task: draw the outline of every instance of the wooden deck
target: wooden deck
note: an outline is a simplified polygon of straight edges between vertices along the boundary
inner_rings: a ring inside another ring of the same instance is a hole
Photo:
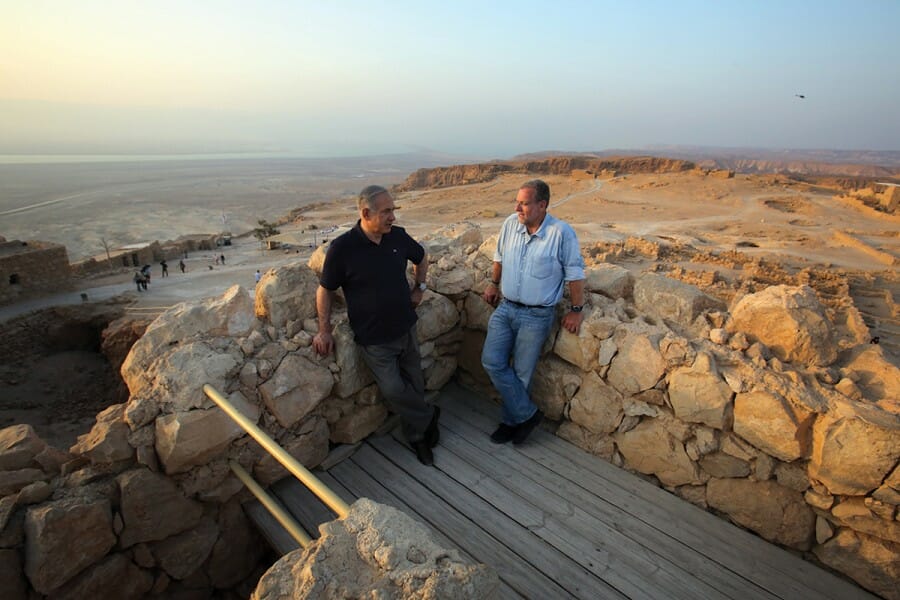
[[[538,429],[522,446],[492,444],[487,437],[496,425],[499,408],[452,384],[443,389],[437,402],[442,407],[440,444],[435,450],[435,469],[419,464],[411,451],[393,436],[371,437],[350,457],[317,475],[349,502],[363,496],[399,508],[428,526],[441,544],[494,568],[502,581],[499,598],[681,598],[685,599],[728,598],[841,599],[873,597],[860,588],[583,451],[554,435]],[[335,516],[291,477],[273,486],[274,492],[315,537],[315,525]],[[263,525],[264,534],[285,550],[292,544],[270,526]],[[248,506],[254,515],[262,509]]]

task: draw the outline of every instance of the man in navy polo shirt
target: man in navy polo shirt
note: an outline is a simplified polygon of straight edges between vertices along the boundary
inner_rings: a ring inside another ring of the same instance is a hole
[[[421,463],[433,465],[432,449],[437,443],[439,410],[424,401],[424,382],[415,325],[417,318],[415,307],[421,302],[426,285],[427,262],[424,248],[400,227],[395,226],[395,205],[391,195],[384,187],[372,185],[363,189],[358,198],[359,220],[354,228],[334,240],[327,253],[316,297],[319,329],[313,340],[314,349],[321,355],[327,355],[335,348],[330,319],[335,290],[342,287],[347,304],[349,322],[366,363],[370,368],[390,410],[400,416],[405,434]],[[410,287],[406,275],[408,260],[414,264],[415,283]]]

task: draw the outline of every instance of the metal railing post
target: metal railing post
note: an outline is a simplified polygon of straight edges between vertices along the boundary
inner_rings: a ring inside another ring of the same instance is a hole
[[[204,393],[211,399],[230,417],[237,423],[282,465],[318,497],[341,518],[346,517],[349,511],[349,507],[347,503],[331,490],[255,424],[239,411],[219,392],[209,384],[204,384],[203,389]]]
[[[306,548],[312,541],[310,537],[281,505],[258,484],[240,464],[233,460],[228,462],[230,468],[241,481],[284,528],[299,544],[302,548]]]

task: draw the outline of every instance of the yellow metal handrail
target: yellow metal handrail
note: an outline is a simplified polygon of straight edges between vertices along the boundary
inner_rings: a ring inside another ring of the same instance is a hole
[[[280,525],[299,543],[302,548],[306,548],[311,542],[310,536],[305,532],[285,509],[254,480],[240,464],[235,461],[229,461],[229,467],[241,481],[273,516]]]
[[[283,466],[309,489],[341,518],[346,517],[349,511],[349,506],[337,495],[301,464],[255,424],[233,406],[222,394],[209,384],[204,384],[203,389],[204,393],[212,400],[230,417],[237,423]]]

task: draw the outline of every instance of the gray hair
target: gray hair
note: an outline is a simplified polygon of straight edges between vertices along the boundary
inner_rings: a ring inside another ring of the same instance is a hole
[[[371,209],[375,209],[374,199],[380,195],[385,193],[390,194],[390,193],[385,187],[378,185],[369,185],[361,191],[358,197],[358,209],[361,210],[366,206]]]
[[[550,189],[547,183],[540,179],[533,179],[521,184],[520,189],[531,189],[535,191],[535,200],[539,202],[545,202],[549,207],[550,197]]]

